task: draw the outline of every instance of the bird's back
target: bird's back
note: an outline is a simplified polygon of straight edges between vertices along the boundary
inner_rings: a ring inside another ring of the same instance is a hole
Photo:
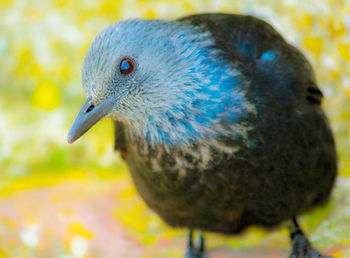
[[[242,131],[229,135],[219,135],[214,139],[203,139],[185,147],[167,146],[160,144],[153,146],[149,145],[146,139],[134,138],[122,123],[117,123],[119,133],[116,138],[116,147],[123,151],[137,189],[148,205],[158,213],[165,221],[174,226],[185,227],[228,233],[235,233],[252,224],[272,226],[324,202],[328,199],[337,171],[334,141],[328,122],[321,108],[322,94],[318,88],[310,65],[300,52],[290,45],[268,24],[256,18],[248,16],[221,14],[206,14],[181,18],[179,22],[200,26],[205,31],[209,31],[215,39],[215,48],[220,50],[222,58],[240,72],[247,82],[245,86],[246,97],[254,107],[255,112],[248,113],[239,121]],[[220,127],[226,127],[225,121],[221,121]]]

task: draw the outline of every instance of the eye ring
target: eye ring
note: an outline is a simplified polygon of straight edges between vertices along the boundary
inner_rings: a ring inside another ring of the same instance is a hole
[[[120,62],[119,67],[120,71],[123,76],[127,76],[133,73],[135,68],[135,64],[133,60],[129,58],[123,58]]]

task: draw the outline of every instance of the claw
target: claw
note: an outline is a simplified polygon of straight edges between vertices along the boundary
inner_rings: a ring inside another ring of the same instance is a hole
[[[204,258],[205,256],[205,251],[204,253],[205,247],[204,242],[204,238],[201,232],[199,242],[199,248],[194,247],[193,242],[193,230],[190,230],[188,236],[188,245],[187,250],[185,256],[185,258]]]
[[[315,250],[310,243],[307,238],[304,234],[296,220],[297,219],[293,219],[294,228],[292,229],[291,230],[292,250],[292,255],[291,253],[290,258],[333,258],[328,256],[324,256]]]

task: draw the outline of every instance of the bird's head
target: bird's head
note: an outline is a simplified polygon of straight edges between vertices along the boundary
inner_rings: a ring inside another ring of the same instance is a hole
[[[230,68],[225,73],[225,66],[213,61],[217,51],[209,48],[215,43],[210,34],[202,31],[200,27],[196,27],[173,21],[147,20],[130,20],[119,22],[110,26],[97,35],[87,52],[84,61],[82,71],[82,83],[87,96],[86,100],[74,121],[68,135],[68,142],[72,143],[102,118],[108,116],[123,122],[137,134],[144,134],[152,143],[166,141],[174,142],[179,138],[185,139],[185,135],[199,135],[205,126],[197,126],[197,123],[206,119],[204,114],[198,116],[198,112],[201,108],[199,103],[208,99],[215,100],[207,94],[215,91],[216,84],[230,75],[234,77],[238,74]],[[205,85],[209,85],[204,93]],[[209,87],[213,87],[212,92]],[[175,131],[174,126],[178,127]]]

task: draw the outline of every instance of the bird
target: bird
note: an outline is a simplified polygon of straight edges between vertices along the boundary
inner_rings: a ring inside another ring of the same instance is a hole
[[[299,216],[329,201],[337,173],[337,157],[334,137],[328,120],[322,108],[323,95],[318,86],[315,74],[309,62],[300,51],[289,43],[268,23],[252,15],[217,13],[204,13],[187,16],[172,20],[150,19],[132,19],[119,21],[108,26],[97,35],[86,52],[82,67],[82,83],[87,99],[76,116],[68,133],[68,143],[73,143],[101,119],[107,117],[113,119],[115,135],[115,148],[128,165],[134,185],[145,203],[171,227],[188,229],[188,241],[184,256],[190,258],[207,256],[203,232],[212,232],[234,236],[253,225],[268,229],[289,225],[291,244],[290,257],[326,257],[314,248],[298,223]],[[199,238],[194,245],[194,232],[200,232]]]

